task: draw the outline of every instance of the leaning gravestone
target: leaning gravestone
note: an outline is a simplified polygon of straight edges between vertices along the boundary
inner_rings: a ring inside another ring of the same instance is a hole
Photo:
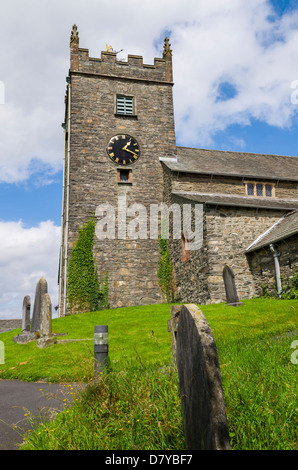
[[[44,294],[48,293],[48,289],[47,282],[43,276],[38,282],[36,288],[34,304],[31,327],[31,332],[39,332],[40,330],[40,325],[41,307],[42,299]]]
[[[195,304],[183,305],[179,314],[178,327],[176,338],[177,365],[179,380],[186,446],[188,450],[231,450],[225,407],[217,349],[211,330],[207,321],[200,309]]]
[[[30,331],[30,314],[31,304],[31,300],[29,295],[28,295],[24,297],[23,304],[22,323],[22,332],[26,331]]]
[[[229,266],[225,265],[223,271],[223,276],[226,294],[226,302],[228,306],[238,306],[243,305],[243,303],[239,301],[239,299],[235,283],[235,276],[233,271]]]
[[[52,334],[52,305],[50,295],[46,292],[42,297],[41,303],[40,318],[40,331],[39,329],[40,336],[37,340],[37,346],[40,348],[44,348],[56,342]]]

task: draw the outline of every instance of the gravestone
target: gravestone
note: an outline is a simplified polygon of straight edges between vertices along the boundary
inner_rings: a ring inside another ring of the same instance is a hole
[[[34,304],[31,327],[31,332],[39,332],[40,330],[40,325],[41,307],[42,299],[44,294],[48,293],[48,289],[47,282],[43,277],[38,281],[36,288]]]
[[[239,301],[239,299],[235,283],[235,276],[233,270],[227,265],[225,265],[223,271],[223,276],[226,294],[226,302],[228,306],[238,306],[243,305],[243,303]]]
[[[46,292],[42,297],[41,303],[40,316],[40,331],[39,329],[40,336],[37,340],[37,346],[40,348],[44,348],[55,343],[56,341],[52,334],[52,305],[50,295]]]
[[[22,332],[26,331],[30,331],[30,316],[31,304],[31,300],[29,295],[28,295],[24,297],[23,303],[22,322]]]
[[[21,334],[14,337],[13,338],[13,342],[15,342],[21,344],[27,344],[27,343],[35,340],[36,339],[35,334],[34,332],[30,332],[30,315],[31,303],[30,296],[28,295],[24,297],[23,301],[22,324],[22,330]]]
[[[177,365],[179,380],[185,439],[188,450],[231,450],[225,407],[219,363],[216,345],[209,324],[201,311],[195,304],[183,305],[179,314],[178,327],[176,338]]]

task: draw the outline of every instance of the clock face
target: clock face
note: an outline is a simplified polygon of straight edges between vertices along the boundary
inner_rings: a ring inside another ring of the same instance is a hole
[[[132,137],[128,135],[124,134],[120,134],[111,138],[109,142],[107,147],[107,151],[108,155],[113,162],[119,165],[131,165],[135,163],[139,159],[140,155],[140,149],[138,144],[136,140]]]

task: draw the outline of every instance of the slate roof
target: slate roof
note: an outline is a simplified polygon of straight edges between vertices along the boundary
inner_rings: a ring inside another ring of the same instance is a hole
[[[259,197],[231,195],[227,194],[188,192],[184,192],[172,192],[172,196],[178,196],[195,202],[213,205],[234,206],[256,208],[263,208],[272,210],[276,209],[279,210],[292,211],[298,209],[298,199],[288,199],[266,198]]]
[[[254,251],[270,244],[275,243],[291,236],[298,233],[298,209],[292,212],[285,215],[268,230],[255,240],[246,250],[246,252]]]
[[[298,157],[271,155],[224,151],[183,147],[177,147],[177,162],[173,161],[163,162],[167,167],[173,171],[187,173],[194,173],[243,177],[250,178],[298,181]]]

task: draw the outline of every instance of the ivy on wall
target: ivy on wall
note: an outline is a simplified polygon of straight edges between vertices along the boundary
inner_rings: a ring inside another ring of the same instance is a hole
[[[168,239],[164,239],[160,237],[159,240],[159,265],[158,274],[159,284],[162,292],[167,302],[173,301],[174,296],[173,287],[172,264],[170,260],[168,244]]]
[[[270,286],[262,284],[260,296],[263,297],[274,297],[288,300],[293,299],[298,299],[298,269],[293,274],[291,278],[287,275],[285,281],[281,275],[281,279],[282,289],[280,293],[277,292],[277,288],[276,283]]]
[[[93,249],[95,226],[96,222],[95,218],[90,218],[79,230],[78,239],[73,249],[68,268],[68,307],[69,313],[77,313],[85,311],[96,311],[104,308],[108,308],[108,272],[102,284],[99,280],[97,270],[94,263]]]

